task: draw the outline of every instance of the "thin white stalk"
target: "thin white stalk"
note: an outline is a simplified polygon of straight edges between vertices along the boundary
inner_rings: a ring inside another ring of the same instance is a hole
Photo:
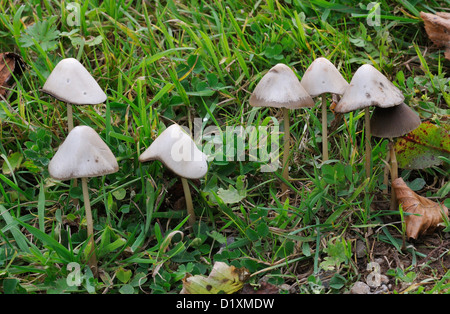
[[[384,171],[383,184],[385,187],[385,189],[383,189],[383,194],[387,195],[388,193],[389,178],[391,169],[390,164],[390,151],[388,151],[387,154],[386,158],[385,163]]]
[[[366,139],[365,144],[365,164],[366,176],[369,177],[371,176],[371,152],[372,154],[371,147],[371,142],[370,144],[371,139],[370,120],[370,114],[369,107],[365,107],[365,135]]]
[[[283,178],[287,181],[289,181],[289,165],[290,143],[290,128],[289,113],[289,109],[285,108],[283,108],[284,130],[284,140],[283,161],[283,170],[282,174]],[[285,200],[287,196],[286,191],[288,190],[288,186],[284,183],[282,183],[282,194],[285,196],[281,199]]]
[[[391,172],[391,201],[390,206],[391,210],[397,210],[398,208],[398,203],[396,195],[394,190],[392,187],[392,182],[396,179],[398,178],[398,165],[393,141],[390,138],[389,143],[390,164]]]
[[[70,132],[73,128],[74,127],[73,120],[73,109],[71,104],[67,104],[67,111],[68,127],[68,132]]]
[[[186,178],[181,177],[182,184],[186,202],[187,212],[189,216],[189,225],[192,226],[195,224],[196,218],[194,210],[193,205],[189,184]]]
[[[93,221],[90,203],[89,194],[87,183],[87,178],[81,178],[84,203],[85,211],[87,227],[87,234],[90,239],[89,244],[91,248],[91,252],[89,254],[90,257],[88,261],[88,264],[92,271],[96,277],[97,271],[97,261],[95,251],[94,231],[93,228]]]
[[[68,128],[68,132],[70,133],[74,126],[73,123],[73,108],[71,104],[67,104],[67,110]],[[72,187],[74,188],[78,186],[78,182],[76,178],[74,178],[73,181]],[[74,204],[77,208],[78,204],[78,199],[74,198],[73,201]]]
[[[323,161],[327,161],[329,159],[328,148],[328,144],[327,123],[327,103],[326,99],[325,94],[322,94],[322,155]]]

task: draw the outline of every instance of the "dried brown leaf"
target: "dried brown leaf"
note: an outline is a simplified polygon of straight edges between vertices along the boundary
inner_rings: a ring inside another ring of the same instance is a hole
[[[437,47],[441,47],[445,48],[445,55],[446,59],[450,60],[450,13],[439,12],[435,15],[430,13],[420,12],[420,16],[424,21],[426,31],[430,39]]]
[[[443,204],[437,203],[419,195],[410,189],[406,184],[402,178],[397,178],[392,184],[399,203],[402,205],[403,211],[411,215],[405,215],[406,233],[408,238],[416,239],[421,235],[433,233],[438,226],[443,222],[443,215],[448,216],[448,209]]]
[[[0,53],[0,95],[5,96],[7,88],[11,87],[9,84],[13,73],[16,75],[20,73],[23,67],[23,63],[22,59],[19,55],[9,52],[4,53]]]

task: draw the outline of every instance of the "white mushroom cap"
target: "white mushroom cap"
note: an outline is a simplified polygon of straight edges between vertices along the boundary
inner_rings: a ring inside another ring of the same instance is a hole
[[[404,101],[404,97],[400,90],[393,84],[380,72],[372,66],[368,64],[364,64],[356,71],[348,87],[334,110],[340,113],[345,113],[371,106],[377,106],[383,108],[395,106],[400,104]]]
[[[327,59],[323,57],[319,57],[312,62],[306,71],[301,81],[302,85],[309,94],[313,97],[326,93],[331,93],[341,95],[344,93],[349,84],[343,77],[333,64]]]
[[[198,149],[191,137],[177,124],[173,124],[161,133],[153,142],[139,157],[139,162],[144,162],[154,160],[159,160],[168,168],[178,175],[188,179],[198,179],[206,175],[208,167],[206,155]]]
[[[299,80],[291,68],[284,64],[280,63],[271,68],[261,79],[255,88],[249,100],[251,106],[258,107],[269,107],[295,109],[302,107],[314,107],[314,101],[301,84]]]
[[[103,103],[107,99],[106,95],[95,80],[82,64],[77,60],[73,58],[67,58],[60,61],[55,67],[47,79],[42,90],[46,93],[64,102],[76,105],[90,105]]]
[[[115,157],[107,145],[100,137],[95,130],[88,126],[77,126],[70,132],[65,140],[58,149],[56,153],[49,163],[48,169],[51,177],[58,180],[68,180],[76,178],[101,176],[119,171],[118,164]]]

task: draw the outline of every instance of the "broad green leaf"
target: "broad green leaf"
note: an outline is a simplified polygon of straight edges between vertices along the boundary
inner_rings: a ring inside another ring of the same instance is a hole
[[[330,287],[334,289],[340,289],[344,286],[346,282],[346,278],[338,273],[335,273],[331,279],[330,280]]]
[[[122,286],[119,290],[120,293],[123,294],[134,294],[134,289],[130,284],[126,284]]]
[[[440,126],[427,122],[423,122],[418,128],[397,140],[395,144],[395,148],[398,162],[400,168],[409,169],[422,169],[442,164],[443,160],[440,157],[450,158],[450,125],[444,125]]]
[[[3,164],[2,169],[3,174],[8,175],[12,172],[18,169],[21,165],[23,159],[23,155],[19,152],[15,152],[10,155],[6,158],[7,157],[1,156],[6,160]]]
[[[224,203],[229,204],[237,203],[239,202],[246,197],[247,193],[244,182],[244,176],[238,176],[237,180],[236,181],[236,188],[231,185],[230,184],[228,189],[219,188],[217,192],[217,195],[221,198]]]
[[[260,237],[264,237],[268,235],[269,233],[269,228],[266,223],[260,223],[257,227],[257,232],[259,236]]]
[[[19,40],[23,47],[31,47],[37,43],[44,51],[49,51],[54,50],[57,46],[57,40],[60,34],[55,23],[56,16],[55,18],[50,18],[49,20],[39,21],[32,25],[27,28],[24,33]]]
[[[320,264],[320,267],[325,270],[334,270],[340,266],[343,263],[347,264],[348,260],[348,257],[346,253],[348,250],[348,244],[344,239],[340,240],[337,238],[334,240],[330,240],[327,245],[327,246],[323,251],[328,254]]]
[[[212,232],[206,232],[209,236],[221,244],[226,244],[227,242],[227,238],[222,234],[214,230],[210,231]]]
[[[410,189],[414,191],[418,191],[422,189],[426,184],[425,180],[422,178],[417,178],[410,182],[406,182],[406,183]]]
[[[112,191],[113,196],[118,200],[123,200],[125,198],[126,194],[126,190],[123,188],[121,188],[117,190],[113,192]]]
[[[14,278],[5,278],[3,281],[3,288],[4,294],[21,294],[26,293],[25,289],[22,288],[18,279]]]
[[[127,270],[121,267],[116,272],[116,278],[118,278],[122,283],[126,284],[130,279],[132,275],[132,271],[131,270]]]
[[[231,185],[230,185],[228,189],[226,190],[222,188],[219,188],[217,194],[222,200],[224,203],[229,204],[237,203],[243,199],[244,199],[246,193],[242,194]]]

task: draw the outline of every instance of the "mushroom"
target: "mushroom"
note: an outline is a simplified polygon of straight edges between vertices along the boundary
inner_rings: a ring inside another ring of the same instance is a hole
[[[68,180],[76,178],[81,178],[87,225],[87,233],[90,238],[91,251],[91,255],[88,263],[94,274],[97,274],[97,264],[94,246],[93,222],[87,183],[87,178],[101,176],[113,173],[118,171],[118,164],[115,157],[109,148],[96,132],[95,130],[88,126],[77,126],[70,131],[64,142],[60,146],[50,162],[48,168],[50,176],[54,179],[59,180]]]
[[[420,117],[408,106],[404,103],[393,107],[385,108],[381,108],[377,107],[373,112],[370,122],[370,128],[373,136],[383,138],[387,138],[389,141],[389,153],[387,158],[389,161],[391,177],[391,183],[398,178],[398,166],[394,147],[393,138],[402,136],[416,129],[421,123]],[[394,210],[398,207],[396,195],[392,188],[391,195],[391,209]]]
[[[199,150],[189,135],[177,124],[173,124],[162,132],[152,143],[139,157],[139,162],[145,162],[154,160],[158,160],[177,175],[181,177],[182,184],[186,202],[187,211],[189,215],[189,223],[192,227],[196,220],[191,194],[187,179],[199,179],[205,176],[208,169],[207,158],[205,154]]]
[[[48,77],[42,89],[46,93],[59,100],[67,103],[68,128],[69,133],[73,128],[73,123],[72,104],[77,105],[91,105],[103,103],[107,99],[106,95],[95,80],[82,64],[77,60],[73,58],[65,58],[58,63]]]
[[[321,95],[322,105],[322,149],[323,161],[328,161],[327,119],[327,103],[325,94],[329,93],[341,96],[349,85],[333,64],[327,59],[323,57],[319,57],[312,62],[306,71],[301,81],[302,85],[312,98]]]
[[[289,109],[295,109],[303,107],[314,107],[314,101],[301,84],[296,75],[291,68],[284,64],[280,63],[271,68],[261,79],[255,88],[249,100],[250,105],[254,107],[267,107],[282,108],[284,123],[284,138],[283,161],[283,178],[289,182],[289,167],[288,163],[289,159],[290,143],[290,132]],[[283,196],[287,190],[287,185],[282,183],[282,192]]]
[[[380,72],[371,65],[365,64],[358,68],[353,77],[348,88],[346,90],[334,110],[339,113],[346,113],[360,109],[365,109],[365,132],[366,140],[365,163],[366,175],[370,178],[371,169],[370,165],[371,161],[371,149],[370,140],[371,136],[370,125],[370,115],[369,106],[376,106],[382,108],[386,108],[398,105],[404,101],[404,97],[400,90],[392,83]]]
[[[71,58],[65,58],[58,63],[48,77],[42,89],[42,91],[50,95],[59,100],[67,103],[68,133],[73,129],[73,111],[72,104],[77,105],[90,105],[103,103],[106,99],[106,95],[95,80],[82,64],[77,59]],[[73,180],[73,187],[77,186],[77,180]],[[77,204],[77,199],[73,201]]]

